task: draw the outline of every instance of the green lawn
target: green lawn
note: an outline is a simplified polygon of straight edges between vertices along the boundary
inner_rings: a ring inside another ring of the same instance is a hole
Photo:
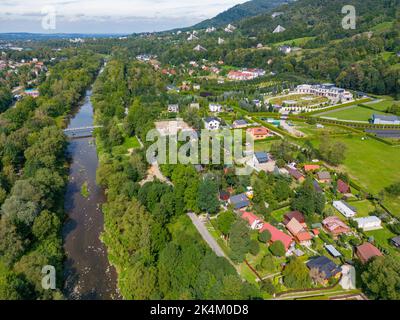
[[[355,106],[355,107],[343,110],[339,110],[335,112],[324,115],[325,117],[334,118],[341,120],[366,121],[367,122],[371,119],[373,114],[385,114],[384,112],[380,111],[373,110],[366,108],[358,106]]]
[[[361,201],[348,201],[349,204],[357,209],[357,217],[365,217],[369,215],[369,213],[374,211],[376,207],[375,206],[371,201],[367,200],[363,200]]]
[[[303,46],[309,41],[315,38],[316,37],[301,37],[303,38],[298,38],[290,40],[282,41],[283,42],[274,43],[273,46],[281,46],[287,44],[285,45],[298,46]]]
[[[278,222],[282,222],[283,221],[283,217],[285,213],[287,213],[291,211],[290,206],[286,207],[273,211],[271,214],[275,220],[276,219]]]
[[[392,99],[394,98],[384,96],[379,98],[383,99],[385,100],[375,103],[368,104],[368,107],[375,109],[375,110],[384,112],[385,111],[394,104],[400,104],[400,101],[396,101]]]
[[[281,105],[284,104],[284,101],[296,101],[297,106],[302,106],[304,107],[314,105],[324,104],[329,102],[329,99],[325,97],[316,96],[308,94],[292,94],[284,96],[278,97],[277,97],[269,99],[269,103]]]
[[[263,140],[259,141],[255,141],[254,146],[256,152],[260,152],[262,151],[269,152],[272,144],[277,142],[277,140]]]
[[[390,239],[397,236],[385,227],[382,229],[376,230],[365,232],[365,233],[368,237],[373,236],[376,244],[381,247],[386,249],[387,250],[392,254],[398,257],[398,253],[397,249],[390,244]]]
[[[339,169],[348,172],[353,181],[369,192],[376,195],[386,187],[396,182],[400,182],[400,148],[390,146],[371,138],[363,140],[361,135],[354,134],[341,137],[335,137],[334,140],[342,142],[347,146],[346,153],[346,157],[344,163]],[[392,199],[398,209],[400,199]],[[313,143],[318,145],[318,141],[314,140]],[[400,215],[399,211],[392,213]]]
[[[132,136],[134,137],[125,138],[124,142],[122,145],[114,147],[112,151],[114,155],[117,155],[128,154],[129,150],[132,149],[137,149],[141,148],[141,146],[136,136]]]

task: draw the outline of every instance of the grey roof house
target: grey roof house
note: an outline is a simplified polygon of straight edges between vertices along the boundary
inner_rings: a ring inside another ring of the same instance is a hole
[[[245,193],[233,196],[230,197],[229,202],[232,206],[233,204],[234,209],[241,209],[246,207],[250,205],[250,202],[245,194],[243,194]]]

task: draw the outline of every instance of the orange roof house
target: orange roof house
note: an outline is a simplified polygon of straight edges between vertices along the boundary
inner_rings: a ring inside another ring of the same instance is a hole
[[[251,128],[247,129],[247,133],[248,133],[252,136],[254,140],[259,140],[267,138],[270,132],[270,130],[264,127],[254,127],[256,128]]]
[[[343,233],[348,233],[351,229],[341,220],[336,216],[331,216],[326,218],[326,219],[322,221],[322,224],[327,232],[331,233],[335,237]]]
[[[367,263],[369,260],[373,258],[378,256],[382,256],[382,254],[379,249],[375,247],[375,246],[368,242],[357,247],[356,252],[356,254],[363,264]]]
[[[303,245],[305,245],[310,244],[310,240],[313,239],[311,235],[303,225],[295,218],[293,218],[286,226],[286,227],[291,234],[295,237],[296,241]]]
[[[257,216],[254,213],[245,211],[242,215],[242,219],[246,220],[249,224],[251,228],[251,229],[256,230],[261,228],[263,223],[264,223],[262,219],[261,219]]]
[[[320,168],[320,166],[318,165],[304,165],[304,168],[305,172],[309,172],[319,170]]]

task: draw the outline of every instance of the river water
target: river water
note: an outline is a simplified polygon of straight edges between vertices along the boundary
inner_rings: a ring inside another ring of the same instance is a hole
[[[68,299],[81,300],[102,300],[119,299],[117,287],[117,277],[115,269],[108,262],[106,246],[99,239],[104,226],[104,219],[100,207],[106,200],[103,189],[96,185],[96,171],[98,164],[98,160],[94,138],[88,137],[69,140],[68,152],[71,159],[69,177],[65,199],[65,211],[68,217],[63,229],[64,250],[66,257],[64,268],[64,294]],[[87,91],[83,104],[71,119],[68,128],[84,127],[93,125],[93,108],[90,99],[92,91]],[[88,185],[89,197],[87,198],[81,195],[81,188],[85,181]]]

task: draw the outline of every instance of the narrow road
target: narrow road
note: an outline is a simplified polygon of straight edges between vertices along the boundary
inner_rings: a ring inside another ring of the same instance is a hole
[[[213,251],[214,251],[217,256],[227,258],[225,254],[219,245],[209,232],[205,226],[200,220],[195,213],[189,213],[187,214],[192,221],[192,222],[202,237]]]

